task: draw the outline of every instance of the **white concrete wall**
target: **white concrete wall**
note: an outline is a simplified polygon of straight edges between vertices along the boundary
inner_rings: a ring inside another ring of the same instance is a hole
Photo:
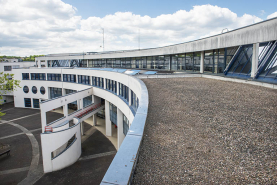
[[[81,140],[80,127],[80,123],[78,123],[78,124],[68,129],[61,131],[49,133],[42,133],[41,136],[41,141],[43,160],[43,164],[44,172],[46,173],[58,170],[66,167],[76,162],[80,156],[81,154]],[[51,152],[55,151],[58,148],[65,144],[75,133],[77,139],[71,147],[70,147],[61,155],[52,160],[51,157]]]

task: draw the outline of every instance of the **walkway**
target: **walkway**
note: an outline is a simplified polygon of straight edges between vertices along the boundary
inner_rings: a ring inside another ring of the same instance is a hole
[[[133,184],[275,184],[277,181],[277,175],[276,171],[277,163],[277,91],[271,89],[255,86],[229,82],[200,78],[178,78],[174,79],[144,79],[149,92],[150,101],[146,126],[133,181]]]
[[[2,111],[6,113],[0,122],[0,142],[11,145],[11,156],[0,156],[0,184],[40,184],[67,184],[68,181],[77,184],[98,184],[100,183],[116,152],[116,150],[110,141],[100,132],[89,124],[85,123],[84,128],[86,136],[82,144],[82,158],[73,165],[65,169],[59,171],[46,174],[43,174],[40,140],[41,126],[39,110],[19,108],[14,108],[10,103],[5,105],[1,105]],[[50,122],[62,116],[59,113],[51,112],[47,115]]]

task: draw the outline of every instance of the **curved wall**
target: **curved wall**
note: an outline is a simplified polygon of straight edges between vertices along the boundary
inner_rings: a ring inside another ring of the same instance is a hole
[[[227,32],[220,34],[197,40],[179,44],[162,47],[146,49],[125,51],[121,51],[98,53],[90,55],[80,55],[70,56],[69,54],[65,55],[58,55],[42,57],[38,57],[37,60],[52,60],[75,59],[98,59],[119,58],[132,57],[153,56],[174,54],[194,52],[216,49],[224,48],[242,45],[258,43],[266,42],[270,41],[277,40],[277,17],[272,19],[266,20],[261,22],[244,27]]]
[[[99,77],[106,79],[110,79],[125,85],[134,92],[139,100],[139,105],[135,114],[131,111],[131,107],[116,94],[102,88],[81,84],[76,83],[39,80],[21,80],[20,86],[28,85],[30,90],[32,86],[44,86],[46,90],[45,96],[40,94],[41,93],[34,94],[30,92],[26,94],[21,90],[15,92],[15,107],[24,107],[24,98],[36,98],[49,99],[48,87],[53,87],[78,90],[84,92],[91,90],[87,87],[92,87],[92,94],[102,98],[114,104],[128,119],[131,124],[129,130],[110,167],[105,176],[105,178],[114,176],[114,170],[116,170],[119,176],[124,176],[125,180],[129,181],[136,163],[136,156],[137,156],[142,138],[148,110],[148,92],[146,86],[141,80],[129,75],[115,72],[81,69],[42,68],[40,69],[17,69],[15,72],[15,79],[22,79],[22,73],[45,73],[47,77],[47,73],[68,74],[85,75]],[[75,162],[80,155],[81,140],[78,135],[80,134],[80,125],[78,122],[78,125],[62,130],[48,134],[45,133],[41,134],[42,139],[43,157],[47,156],[47,160],[44,163],[47,172],[61,169]],[[63,153],[58,156],[51,161],[51,152],[57,149],[69,140],[75,133],[77,137],[76,142]],[[52,100],[54,102],[50,107],[43,108],[44,112],[55,107],[59,107],[59,101],[64,103],[66,96]],[[59,121],[59,123],[66,121],[66,118]],[[87,96],[86,92],[83,96]],[[61,102],[60,105],[64,105]],[[55,125],[59,125],[56,122]]]

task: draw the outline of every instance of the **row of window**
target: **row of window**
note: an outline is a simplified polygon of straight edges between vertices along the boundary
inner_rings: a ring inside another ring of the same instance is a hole
[[[24,86],[23,88],[23,92],[27,94],[28,92],[29,94],[29,87],[28,86]],[[40,89],[40,92],[43,96],[45,93],[45,88],[42,86]],[[32,91],[35,95],[37,92],[37,87],[35,86],[32,87]]]
[[[106,89],[113,92],[113,93],[117,94],[117,91],[119,91],[119,95],[128,102],[129,102],[129,98],[131,98],[131,106],[136,110],[137,110],[138,104],[138,99],[136,96],[136,94],[131,91],[131,97],[129,97],[129,88],[123,84],[119,83],[119,87],[117,87],[117,81],[112,80],[110,79],[106,79]],[[104,88],[104,78],[92,76],[92,77],[85,75],[78,75],[78,82],[79,84],[83,84],[90,85],[90,80],[92,80],[92,86],[101,87],[99,88]],[[62,96],[62,91],[58,88],[50,88],[50,98],[54,98],[60,96]],[[72,82],[76,83],[76,75],[70,74],[63,74],[63,81],[68,82]],[[31,79],[34,80],[45,80],[45,74],[43,73],[31,73]],[[47,79],[53,81],[61,81],[61,74],[54,74],[48,73],[47,75]],[[29,78],[29,73],[22,73],[22,79],[28,80]],[[29,89],[26,85],[23,89],[24,92],[27,93],[29,92]],[[35,95],[37,92],[35,85],[32,90],[32,91]],[[41,94],[45,94],[45,90],[44,87],[41,87]]]
[[[100,67],[123,68],[130,68],[153,69],[175,70],[192,71],[199,71],[200,69],[201,52],[194,52],[192,53],[186,53],[175,55],[169,55],[141,57],[125,58],[103,59],[98,59],[88,60],[88,67]],[[238,47],[229,47],[231,48],[217,49],[204,52],[204,71],[206,72],[219,73],[223,73],[224,70],[229,63],[231,59]]]

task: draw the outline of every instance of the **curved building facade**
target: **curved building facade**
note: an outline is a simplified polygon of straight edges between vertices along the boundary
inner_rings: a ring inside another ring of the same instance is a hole
[[[44,168],[44,172],[56,171],[72,164],[81,156],[81,137],[83,133],[82,122],[89,117],[94,117],[97,112],[105,108],[105,128],[106,136],[112,136],[112,123],[117,126],[118,151],[101,184],[129,184],[135,167],[142,138],[148,110],[148,92],[146,86],[135,74],[143,73],[149,78],[153,74],[163,71],[174,73],[171,77],[179,77],[175,74],[183,71],[182,75],[212,78],[223,78],[227,79],[240,78],[251,82],[256,81],[265,82],[275,88],[277,83],[277,17],[265,21],[221,34],[189,42],[164,47],[140,50],[120,51],[96,53],[82,53],[52,54],[36,58],[36,67],[13,69],[15,79],[21,80],[21,89],[14,92],[15,107],[37,108],[41,110],[42,133],[41,138]],[[63,116],[57,120],[51,122],[47,122],[47,112],[58,108],[62,110]],[[46,64],[42,67],[42,62]]]

